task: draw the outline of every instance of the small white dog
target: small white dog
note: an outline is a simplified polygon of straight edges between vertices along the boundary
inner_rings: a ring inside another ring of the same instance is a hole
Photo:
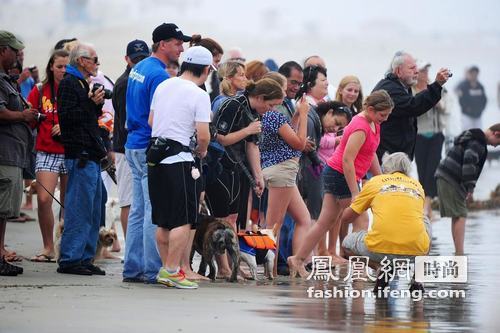
[[[239,235],[238,238],[239,239],[240,253],[241,260],[247,264],[248,266],[253,280],[257,280],[257,265],[264,265],[264,274],[268,279],[273,280],[273,274],[275,258],[275,254],[274,250],[270,249],[259,249],[252,246],[247,243],[244,238],[244,235]],[[264,235],[265,238],[266,234],[274,242],[274,236],[270,230],[270,236],[266,230],[261,230],[260,233]]]

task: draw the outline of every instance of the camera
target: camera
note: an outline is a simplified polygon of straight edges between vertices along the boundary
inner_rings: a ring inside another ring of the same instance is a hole
[[[102,87],[104,91],[104,98],[107,99],[111,99],[113,95],[113,93],[111,90],[107,89],[104,88],[104,85],[98,83],[94,83],[93,86],[92,90],[92,94],[93,94],[99,89]]]
[[[314,166],[318,166],[322,164],[322,162],[318,155],[316,150],[313,150],[309,152],[308,151],[307,156],[311,162],[312,165]]]
[[[216,124],[210,123],[209,124],[210,140],[212,141],[216,141],[218,132],[217,133],[217,129],[215,125]]]
[[[59,134],[54,134],[53,136],[52,134],[52,139],[57,142],[62,142],[61,135]]]
[[[37,122],[41,122],[45,120],[47,117],[47,115],[40,113],[36,113],[35,116]]]

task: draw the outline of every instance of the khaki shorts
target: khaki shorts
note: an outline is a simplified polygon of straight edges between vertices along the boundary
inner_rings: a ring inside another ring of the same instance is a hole
[[[124,154],[116,152],[115,151],[116,172],[118,193],[119,207],[125,207],[130,206],[132,202],[132,192],[133,182],[131,170],[126,158]]]
[[[19,216],[23,193],[23,183],[22,168],[11,166],[0,165],[0,218],[18,217]]]
[[[415,256],[407,255],[403,255],[387,254],[372,252],[366,247],[365,240],[367,233],[366,229],[360,231],[351,233],[345,237],[342,243],[343,247],[353,253],[357,256],[366,256],[372,261],[379,263],[385,258],[392,261],[394,259],[409,259],[413,260]],[[432,240],[432,230],[431,223],[428,217],[424,215],[423,218],[424,225],[430,241]]]
[[[299,163],[298,159],[290,159],[280,163],[263,169],[262,171],[265,182],[267,187],[279,188],[284,187],[292,187],[296,186],[296,181],[297,175],[299,168]]]
[[[450,217],[454,218],[461,217],[467,217],[466,199],[455,187],[445,180],[438,177],[437,180],[437,187],[441,217]]]

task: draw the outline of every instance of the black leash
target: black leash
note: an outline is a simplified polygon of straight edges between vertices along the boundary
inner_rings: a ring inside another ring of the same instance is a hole
[[[36,181],[36,184],[40,185],[58,204],[64,209],[64,205],[47,189],[43,184],[38,181]]]

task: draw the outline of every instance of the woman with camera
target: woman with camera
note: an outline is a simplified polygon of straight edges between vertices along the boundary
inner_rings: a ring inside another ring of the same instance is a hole
[[[37,197],[38,207],[38,217],[44,248],[41,252],[29,260],[37,262],[54,262],[54,242],[53,238],[54,218],[52,207],[53,200],[52,196],[60,178],[60,202],[64,206],[64,196],[68,177],[64,162],[64,149],[60,137],[60,130],[57,112],[57,95],[59,84],[66,71],[66,66],[69,62],[69,55],[67,51],[61,50],[55,50],[50,57],[46,69],[46,77],[44,81],[33,88],[28,97],[33,109],[37,109],[43,116],[38,123],[38,131],[35,148],[37,152],[36,161],[36,181],[39,186]],[[61,206],[61,218],[63,217]]]
[[[292,244],[294,252],[298,250],[310,224],[310,215],[297,187],[296,180],[299,169],[299,160],[306,145],[307,120],[310,107],[304,96],[297,103],[296,110],[298,115],[294,124],[284,115],[275,109],[259,111],[262,117],[262,134],[260,146],[262,172],[268,193],[268,202],[266,219],[267,223],[266,227],[276,231],[276,242],[279,243],[279,233],[286,213],[288,212],[295,222],[295,227]],[[272,72],[264,75],[275,80],[286,90],[287,82],[284,76],[276,72]],[[277,272],[277,265],[275,265],[275,273]]]
[[[327,73],[325,68],[318,66],[308,66],[303,71],[304,76],[303,83],[297,93],[297,99],[303,96],[309,104],[311,108],[307,120],[307,136],[308,140],[302,156],[300,160],[300,169],[298,185],[302,196],[306,204],[312,220],[314,221],[318,219],[321,208],[322,197],[321,194],[321,172],[323,165],[317,153],[323,131],[320,117],[316,111],[318,104],[325,102],[325,98],[328,94],[328,86]]]

